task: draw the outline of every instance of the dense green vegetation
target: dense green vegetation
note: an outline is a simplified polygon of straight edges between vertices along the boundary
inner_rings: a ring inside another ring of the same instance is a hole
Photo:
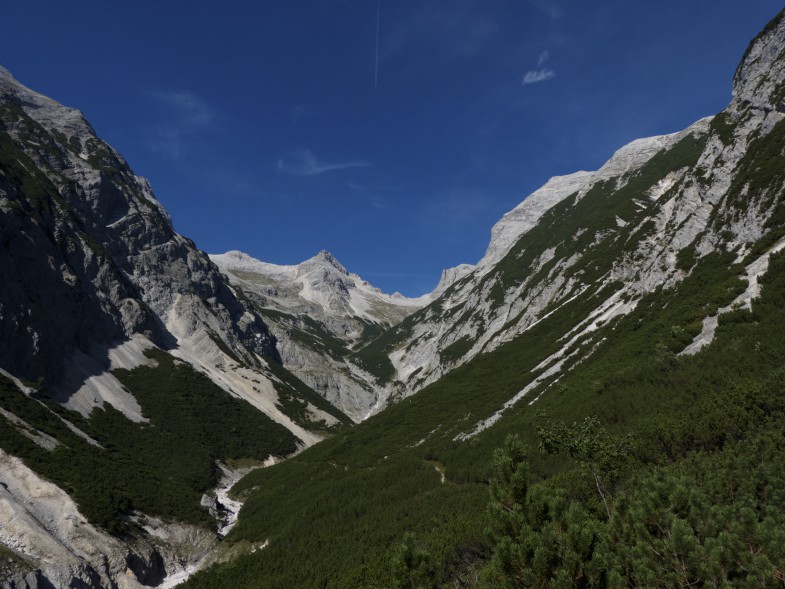
[[[380,335],[354,352],[351,356],[352,361],[377,378],[380,383],[390,382],[395,377],[395,369],[390,360],[388,354],[394,350],[406,337],[416,323],[419,315],[423,311],[419,311],[407,317],[395,326],[385,331]]]
[[[526,488],[548,485],[570,517],[590,518],[607,527],[609,510],[615,518],[632,518],[642,497],[634,493],[666,478],[665,490],[728,462],[744,444],[766,444],[781,409],[771,401],[779,394],[780,368],[785,362],[785,343],[780,330],[785,321],[785,257],[773,257],[762,295],[751,311],[737,311],[723,316],[714,343],[695,357],[677,356],[700,327],[700,319],[733,300],[742,287],[732,253],[701,258],[691,276],[673,289],[658,291],[641,299],[634,313],[600,328],[591,345],[601,344],[531,406],[523,402],[505,414],[499,423],[466,442],[454,441],[530,381],[530,370],[553,350],[548,345],[592,305],[577,301],[559,310],[518,339],[459,368],[420,393],[280,465],[251,474],[238,485],[237,492],[250,493],[239,523],[228,540],[254,544],[269,540],[269,547],[196,576],[189,586],[308,587],[387,587],[410,567],[433,586],[472,586],[472,579],[488,578],[500,556],[489,557],[500,532],[486,536],[489,481],[494,478],[491,456],[511,432],[519,436],[527,461]],[[580,422],[588,415],[600,420],[610,439],[625,442],[632,433],[632,459],[612,482],[597,468],[607,492],[608,509],[596,493],[596,482],[572,451],[549,456],[539,451],[538,427],[564,432],[553,424]],[[720,498],[720,482],[685,501],[700,503],[713,500],[735,515],[739,509],[732,497]],[[695,529],[701,546],[711,546],[712,532]],[[618,575],[634,575],[622,558]],[[747,468],[743,462],[727,468]],[[447,476],[442,484],[439,469]]]
[[[676,170],[693,167],[705,147],[707,136],[688,135],[670,149],[661,151],[631,176],[621,188],[617,190],[615,181],[599,182],[579,201],[574,195],[552,207],[498,265],[498,272],[488,276],[488,280],[499,280],[502,292],[527,280],[533,285],[542,280],[559,260],[566,259],[578,251],[582,253],[582,261],[568,270],[568,275],[574,275],[587,284],[593,284],[604,276],[621,258],[624,253],[632,254],[640,241],[652,227],[642,222],[658,208],[658,203],[648,198],[647,191],[668,174]],[[554,258],[532,275],[532,270],[538,257],[550,247],[555,247]],[[623,221],[626,225],[620,229],[616,219]],[[604,239],[597,241],[597,235],[606,235]]]
[[[363,423],[281,465],[248,475],[234,490],[248,497],[239,523],[228,540],[253,546],[269,540],[268,547],[200,574],[189,583],[194,587],[377,587],[500,586],[516,576],[503,543],[535,537],[546,572],[535,586],[590,584],[656,583],[644,555],[635,560],[635,543],[628,537],[629,552],[615,556],[598,546],[597,534],[634,528],[647,499],[638,492],[667,479],[659,506],[669,507],[670,488],[691,485],[691,470],[706,473],[721,464],[732,470],[747,467],[737,449],[747,443],[764,444],[780,410],[772,401],[774,374],[785,361],[785,342],[779,333],[785,321],[785,259],[775,256],[752,312],[739,309],[723,316],[714,343],[696,356],[678,356],[701,330],[702,320],[728,304],[746,287],[736,253],[720,251],[700,258],[692,247],[678,262],[692,273],[672,289],[659,289],[639,299],[634,310],[578,340],[562,354],[564,369],[529,392],[528,400],[505,412],[494,426],[463,442],[457,436],[472,430],[556,360],[546,361],[564,345],[563,336],[621,286],[603,279],[618,261],[634,254],[636,246],[654,227],[643,222],[658,207],[645,193],[668,172],[695,165],[707,138],[692,136],[652,159],[619,190],[601,183],[576,203],[571,197],[551,209],[486,279],[482,290],[498,296],[527,280],[537,284],[553,267],[548,262],[532,276],[539,255],[548,248],[556,248],[555,261],[579,250],[583,257],[569,272],[591,288],[575,299],[549,309],[548,315],[514,340],[453,370],[439,381]],[[487,506],[499,501],[499,474],[490,457],[514,433],[527,463],[514,497],[535,507],[510,529],[495,521]],[[687,519],[703,552],[716,549],[713,538],[729,533],[728,523],[741,513],[734,496],[723,496],[719,482],[684,500],[692,506],[714,501],[726,509],[710,531]],[[368,362],[377,362],[406,338],[406,321],[360,351]],[[775,165],[754,181],[762,191],[779,183]],[[758,545],[775,563],[777,544],[764,539]],[[589,577],[590,567],[616,571],[613,576]],[[425,309],[407,319],[410,323],[434,309]],[[736,575],[725,563],[724,575]]]
[[[474,342],[469,337],[464,337],[459,339],[439,353],[441,362],[453,363],[463,357],[471,348]]]
[[[723,203],[732,216],[761,201],[774,212],[766,227],[770,231],[739,261],[739,250],[700,255],[691,245],[677,256],[678,268],[690,274],[675,286],[635,296],[635,310],[601,325],[563,350],[575,327],[621,287],[607,278],[619,262],[636,255],[637,245],[656,228],[645,221],[659,205],[646,197],[649,189],[669,172],[695,165],[707,138],[692,136],[656,156],[617,190],[616,182],[598,183],[580,201],[574,195],[549,211],[480,286],[495,301],[526,282],[541,283],[558,262],[579,251],[583,257],[566,274],[588,288],[581,296],[551,307],[540,321],[514,340],[459,367],[440,380],[354,428],[338,431],[328,440],[276,466],[250,473],[233,490],[247,500],[240,520],[227,539],[242,556],[197,574],[186,586],[203,588],[486,587],[785,587],[785,254],[773,255],[752,309],[739,308],[722,315],[713,343],[692,357],[680,354],[701,330],[702,322],[744,291],[743,267],[785,235],[783,202],[785,127],[781,122],[770,134],[754,140]],[[206,523],[197,496],[215,481],[215,462],[291,451],[294,441],[186,366],[160,351],[152,351],[155,365],[116,373],[139,400],[149,424],[133,424],[108,406],[86,418],[56,409],[102,445],[92,446],[68,429],[50,407],[20,393],[9,381],[0,378],[0,404],[34,426],[1,421],[0,444],[71,492],[91,519],[117,532],[117,515],[132,509]],[[436,303],[380,335],[369,329],[370,343],[356,351],[340,350],[385,382],[396,376],[387,354],[404,340],[419,317],[442,310]],[[278,404],[299,423],[306,423],[308,402],[328,411],[300,382],[271,367],[284,383]],[[565,364],[484,431],[475,428],[558,360]],[[299,324],[297,337],[330,348],[334,345],[318,325]],[[711,132],[725,142],[732,141],[735,121],[724,115],[713,122]],[[441,352],[445,363],[460,359],[473,342],[464,337]],[[38,430],[54,436],[61,444],[50,451],[35,443]],[[544,251],[553,249],[555,256],[538,266]],[[725,221],[714,216],[715,229]]]
[[[46,403],[23,394],[10,380],[0,376],[0,406],[23,420],[29,426],[15,425],[0,416],[0,447],[24,460],[32,469],[53,481],[71,494],[88,520],[114,532],[122,531],[123,525],[118,517],[132,510],[204,525],[213,525],[210,516],[200,505],[201,495],[217,483],[217,461],[247,458],[263,460],[269,455],[284,456],[296,450],[296,440],[289,431],[254,409],[246,402],[232,397],[188,365],[157,349],[145,352],[154,363],[131,370],[116,370],[115,375],[137,399],[148,422],[140,424],[132,422],[111,406],[93,410],[88,420],[51,402]],[[48,434],[60,443],[49,451],[24,434],[37,431]],[[101,446],[91,444],[67,427],[63,419],[70,421]]]
[[[742,440],[727,441],[714,451],[697,451],[676,462],[649,467],[640,466],[621,484],[605,469],[594,470],[591,462],[599,456],[596,466],[608,466],[601,451],[614,443],[601,435],[583,436],[580,426],[571,428],[565,441],[582,449],[583,465],[590,464],[591,480],[554,480],[528,485],[523,450],[519,440],[511,435],[505,448],[495,453],[495,476],[491,484],[491,500],[488,511],[496,545],[491,563],[482,571],[482,587],[684,587],[689,586],[782,587],[785,557],[784,511],[785,499],[785,432],[781,423],[784,405],[778,388],[759,400],[764,423],[756,422]],[[614,466],[630,468],[625,455],[616,455]]]

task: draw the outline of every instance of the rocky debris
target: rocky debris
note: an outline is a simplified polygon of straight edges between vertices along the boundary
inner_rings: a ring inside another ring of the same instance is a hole
[[[566,366],[580,344],[591,354],[591,337],[603,325],[633,310],[642,294],[680,282],[691,271],[690,261],[720,250],[736,253],[740,262],[763,235],[781,186],[754,187],[739,174],[754,142],[765,140],[785,118],[785,24],[782,12],[751,45],[735,75],[733,103],[715,118],[703,119],[680,133],[638,140],[620,149],[600,170],[554,178],[496,223],[487,253],[477,266],[464,265],[445,271],[435,294],[415,300],[379,292],[324,252],[296,266],[275,266],[233,251],[213,259],[233,278],[230,287],[210,259],[172,229],[171,221],[144,180],[134,175],[119,155],[97,138],[81,114],[28,90],[0,68],[0,234],[4,263],[0,268],[0,337],[19,345],[0,349],[0,368],[61,393],[63,402],[85,412],[106,401],[141,422],[141,412],[105,374],[113,366],[131,368],[144,361],[143,347],[156,344],[193,363],[216,382],[284,422],[308,445],[320,437],[300,429],[278,410],[272,380],[254,385],[267,356],[280,357],[309,383],[359,419],[383,407],[388,400],[408,395],[482,352],[495,349],[579,297],[594,295],[597,305],[560,335],[559,348],[537,367],[538,375],[494,414],[455,439],[469,438]],[[11,556],[2,569],[1,588],[166,586],[194,570],[217,541],[214,533],[135,514],[139,536],[120,540],[90,525],[64,491],[42,479],[17,459],[0,451],[0,543]],[[587,225],[565,235],[526,241],[554,209],[591,203],[599,187],[603,199],[625,194],[627,208],[613,212],[610,225]],[[396,329],[393,351],[385,350],[396,373],[384,388],[351,360],[351,350],[412,313],[418,313],[405,329]],[[746,266],[747,289],[719,313],[748,306],[759,291],[758,276],[767,269],[768,255],[785,247],[781,239]],[[697,160],[652,171],[646,166],[692,137]],[[3,417],[45,448],[57,443],[6,411]],[[203,499],[216,515],[227,518],[237,508],[221,493]],[[705,318],[703,331],[683,353],[693,353],[712,340],[717,316]],[[280,347],[259,316],[267,312]],[[582,238],[583,248],[561,247]],[[64,365],[77,366],[72,381]],[[625,247],[600,249],[623,240]]]
[[[320,347],[311,345],[306,341],[301,341],[292,331],[289,323],[269,320],[269,324],[278,341],[279,352],[285,367],[328,401],[355,421],[361,421],[377,399],[375,379],[353,363],[342,357],[335,357]]]
[[[130,517],[137,531],[118,539],[95,527],[84,518],[71,498],[57,486],[42,479],[16,458],[0,451],[0,544],[12,551],[11,563],[0,567],[0,589],[56,589],[70,587],[136,589],[159,586],[167,579],[187,569],[193,569],[217,546],[218,538],[215,533],[195,526],[169,522],[139,514]],[[246,470],[229,472],[218,491],[218,496],[234,483]],[[218,513],[224,517],[229,513],[225,508]]]
[[[41,394],[87,416],[94,408],[109,404],[134,422],[146,422],[138,402],[110,372],[117,368],[132,369],[149,361],[143,351],[155,345],[192,364],[232,395],[242,397],[292,431],[304,447],[322,439],[284,414],[267,362],[280,360],[273,336],[250,302],[240,298],[216,266],[188,239],[174,232],[171,220],[144,179],[135,175],[120,155],[97,137],[82,114],[28,89],[0,67],[0,285],[0,339],[15,345],[0,346],[0,373],[11,378],[26,394]],[[216,533],[175,522],[163,522],[140,515],[132,536],[117,539],[88,523],[65,491],[43,480],[16,458],[0,453],[0,559],[10,549],[12,563],[4,567],[0,587],[134,587],[158,585],[165,577],[200,560],[216,541]],[[58,442],[4,409],[1,419],[44,448],[55,447]],[[98,444],[68,421],[66,425],[89,442]]]
[[[95,527],[84,518],[73,501],[63,490],[38,476],[18,459],[0,450],[0,529],[0,544],[12,550],[18,563],[14,570],[0,580],[1,589],[81,587],[95,589],[114,587],[131,589],[158,585],[175,563],[201,556],[215,545],[215,535],[191,526],[157,523],[157,527],[149,527],[149,535],[120,540]]]

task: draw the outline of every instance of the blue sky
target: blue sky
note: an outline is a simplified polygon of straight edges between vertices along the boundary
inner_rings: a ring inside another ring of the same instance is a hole
[[[774,0],[597,0],[298,0],[261,2],[177,0],[131,2],[28,0],[0,3],[0,62],[25,84],[85,113],[101,137],[120,151],[137,173],[149,178],[159,199],[171,212],[176,228],[211,254],[237,248],[268,262],[297,263],[327,248],[350,269],[386,291],[418,295],[433,289],[443,268],[482,257],[495,221],[553,175],[599,167],[616,149],[635,138],[676,131],[725,107],[731,98],[731,77],[750,39],[783,7]]]

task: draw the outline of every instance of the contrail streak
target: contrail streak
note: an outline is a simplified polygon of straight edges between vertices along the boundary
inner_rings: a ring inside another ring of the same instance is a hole
[[[377,0],[377,8],[376,31],[376,40],[375,63],[375,88],[378,88],[378,82],[379,60],[379,43],[380,21],[380,4],[381,0]]]

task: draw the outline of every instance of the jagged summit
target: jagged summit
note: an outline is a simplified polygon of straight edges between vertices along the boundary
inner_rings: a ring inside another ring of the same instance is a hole
[[[34,91],[18,81],[8,70],[0,66],[0,94],[4,99],[14,102],[48,131],[57,131],[64,134],[68,140],[74,138],[82,145],[81,154],[84,160],[88,155],[82,142],[96,135],[83,113],[78,109],[66,106],[44,95]],[[113,156],[126,165],[120,154],[107,146],[112,152]]]
[[[348,270],[326,249],[297,265],[279,265],[266,263],[237,250],[210,256],[213,262],[228,275],[233,285],[256,304],[276,337],[283,364],[310,386],[353,418],[361,420],[378,401],[374,378],[352,362],[350,357],[355,348],[363,346],[366,339],[398,323],[430,301],[430,295],[418,298],[408,298],[398,293],[388,295]]]
[[[547,183],[524,199],[520,204],[506,214],[492,227],[491,240],[484,256],[477,266],[482,271],[488,270],[501,260],[524,234],[537,225],[541,217],[554,206],[573,194],[584,195],[594,186],[600,182],[620,177],[632,170],[636,170],[660,151],[670,149],[687,135],[706,132],[713,117],[707,117],[700,120],[685,130],[674,133],[635,140],[616,151],[610,159],[596,172],[580,171],[568,175],[552,177]]]
[[[297,274],[301,275],[312,272],[323,272],[327,274],[336,272],[341,275],[348,277],[350,274],[346,268],[327,250],[321,250],[317,255],[297,265]]]
[[[733,97],[736,102],[765,110],[769,110],[773,108],[782,109],[785,98],[785,59],[783,59],[782,48],[785,41],[785,9],[778,14],[750,44],[736,71],[733,82]]]
[[[328,250],[322,250],[314,256],[296,265],[280,265],[264,262],[234,249],[224,254],[210,255],[211,259],[224,271],[236,277],[252,280],[251,273],[257,282],[268,283],[265,291],[272,305],[288,308],[302,306],[317,307],[324,313],[333,317],[356,317],[376,323],[392,324],[413,310],[425,304],[430,299],[426,297],[409,298],[399,294],[386,294],[356,274],[349,272]],[[399,309],[391,313],[392,308]]]
[[[678,253],[692,244],[703,256],[716,248],[720,232],[757,240],[760,236],[767,211],[750,206],[745,217],[729,212],[725,224],[709,223],[724,212],[719,206],[728,190],[733,171],[758,128],[769,129],[783,116],[769,108],[742,120],[739,143],[730,149],[717,134],[713,116],[701,119],[683,131],[636,140],[619,149],[599,170],[554,177],[495,224],[488,250],[476,267],[464,266],[444,272],[444,284],[454,283],[453,288],[439,287],[432,304],[419,311],[398,335],[395,351],[380,350],[392,363],[394,377],[412,389],[404,391],[404,396],[439,378],[453,366],[495,349],[537,324],[548,310],[567,304],[582,292],[599,287],[603,282],[592,282],[601,271],[605,280],[623,284],[628,298],[677,282],[684,276],[676,261]],[[636,306],[618,294],[596,309],[603,321],[630,312]],[[712,170],[710,179],[692,175],[692,167]],[[445,363],[448,348],[461,359]],[[391,395],[399,395],[393,380],[390,386]],[[611,202],[619,213],[610,217]]]
[[[189,389],[186,405],[140,387],[125,388],[117,377],[160,368],[176,374],[187,360],[221,387],[275,418],[307,444],[317,440],[329,416],[317,395],[298,396],[304,382],[358,421],[415,392],[418,396],[248,483],[244,522],[217,552],[218,558],[250,550],[254,558],[214,570],[210,586],[246,586],[274,570],[299,571],[314,546],[338,546],[307,578],[349,587],[359,579],[385,584],[391,529],[439,515],[439,529],[422,531],[424,545],[436,546],[453,537],[460,574],[481,572],[464,549],[486,541],[480,526],[489,494],[482,483],[493,448],[511,432],[535,431],[545,410],[564,423],[598,413],[620,432],[646,430],[651,407],[693,409],[716,446],[715,432],[745,413],[731,398],[750,392],[750,424],[759,420],[763,399],[776,397],[785,351],[781,339],[785,227],[785,23],[781,13],[751,45],[737,73],[731,107],[678,133],[637,140],[622,148],[599,170],[553,178],[497,222],[482,262],[445,270],[435,292],[416,300],[383,293],[349,271],[326,249],[299,264],[275,266],[236,250],[208,258],[174,230],[146,184],[81,123],[81,114],[25,89],[0,69],[0,248],[0,342],[0,385],[6,387],[0,420],[0,553],[7,559],[7,547],[29,557],[30,577],[0,584],[11,587],[127,586],[172,572],[194,554],[193,534],[159,527],[168,513],[146,512],[114,490],[128,491],[91,461],[122,449],[122,460],[96,462],[129,470],[135,479],[161,469],[133,496],[170,499],[169,475],[183,476],[181,488],[205,477],[217,450],[196,445],[209,438],[200,429],[224,413],[231,418],[216,436],[226,448],[260,436],[235,419],[247,412],[193,408],[206,397]],[[98,534],[38,468],[48,468],[88,506],[128,521],[128,505],[145,515],[127,529],[156,536],[146,547]],[[52,413],[24,383],[42,383],[43,391],[73,368],[82,371],[63,412]],[[670,472],[680,475],[698,461],[690,419],[673,420],[663,411],[666,433],[681,427],[687,460]],[[348,503],[372,525],[358,534],[335,518]],[[663,465],[647,461],[658,482],[672,464],[669,443]],[[146,355],[156,344],[167,348],[178,360]],[[730,401],[731,411],[715,421],[712,407]],[[729,440],[721,451],[749,448],[746,439]],[[225,499],[205,495],[200,502],[218,508]],[[345,564],[363,550],[363,569]],[[285,368],[270,365],[265,358],[277,352]],[[79,477],[62,476],[60,466],[76,467]],[[204,465],[180,474],[201,453]],[[7,454],[17,450],[32,458],[27,464]],[[602,512],[595,496],[585,514]],[[73,430],[60,423],[71,407]],[[301,379],[285,382],[288,368]],[[711,387],[723,395],[701,397]],[[637,474],[623,484],[640,486]],[[189,552],[178,553],[181,537]]]
[[[433,299],[442,294],[445,290],[462,278],[474,271],[477,266],[470,264],[461,264],[457,266],[443,270],[439,282],[434,290],[430,295]]]
[[[315,261],[328,263],[343,273],[349,273],[346,269],[337,259],[333,254],[325,249],[322,249],[318,254],[308,261]]]
[[[253,257],[246,253],[238,250],[230,250],[223,254],[214,254],[210,256],[218,265],[227,269],[262,273],[274,276],[288,276],[293,277],[302,275],[317,268],[332,269],[343,275],[349,276],[349,272],[337,259],[332,253],[324,249],[312,257],[298,264],[292,265],[282,265],[265,262]]]
[[[8,69],[7,69],[2,65],[0,65],[0,84],[5,84],[9,82],[16,82],[13,76]]]

